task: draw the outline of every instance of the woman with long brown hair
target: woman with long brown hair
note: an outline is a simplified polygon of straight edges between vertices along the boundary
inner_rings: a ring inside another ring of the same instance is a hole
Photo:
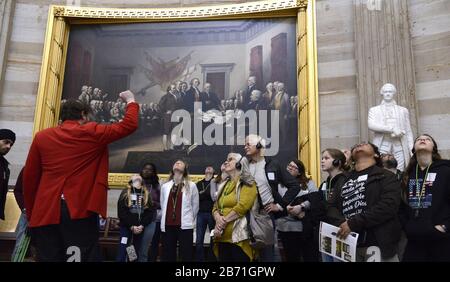
[[[189,180],[189,175],[187,165],[183,160],[176,160],[170,173],[169,181],[162,185],[161,190],[161,196],[160,200],[162,216],[161,217],[161,230],[163,233],[163,260],[175,262],[177,259],[176,252],[179,243],[179,252],[181,261],[193,261],[193,231],[196,221],[197,214],[199,209],[199,194],[195,183]]]
[[[450,235],[449,231],[450,225],[450,161],[442,159],[439,153],[436,141],[428,134],[422,134],[415,140],[413,150],[413,155],[404,173],[404,177],[402,183],[404,204],[401,210],[401,219],[408,241],[404,255],[404,261],[450,261]]]

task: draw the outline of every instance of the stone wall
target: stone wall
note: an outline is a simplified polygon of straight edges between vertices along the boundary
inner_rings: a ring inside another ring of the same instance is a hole
[[[355,58],[354,21],[353,0],[324,0],[322,1],[317,1],[317,30],[318,64],[319,86],[320,124],[321,150],[331,147],[342,148],[349,148],[359,140],[358,102],[357,89],[356,62]]]
[[[440,151],[443,157],[450,158],[450,1],[446,0],[436,0],[432,1],[422,0],[409,0],[409,5],[410,23],[416,79],[416,96],[418,103],[419,119],[419,132],[431,134],[435,138],[438,143]]]

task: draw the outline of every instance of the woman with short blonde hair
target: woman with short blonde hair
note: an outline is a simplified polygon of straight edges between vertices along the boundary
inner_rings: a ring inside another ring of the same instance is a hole
[[[235,153],[229,153],[223,167],[228,176],[226,180],[222,182],[218,189],[218,199],[215,203],[213,209],[213,213],[216,223],[213,233],[214,239],[214,251],[219,261],[230,261],[234,262],[241,261],[253,261],[255,257],[255,252],[250,245],[250,240],[247,221],[245,216],[253,206],[257,196],[257,191],[255,181],[249,172],[247,159],[243,159],[242,155]]]

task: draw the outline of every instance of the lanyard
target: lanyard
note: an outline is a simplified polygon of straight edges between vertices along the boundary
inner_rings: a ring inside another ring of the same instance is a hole
[[[331,190],[331,185],[333,180],[335,176],[334,176],[332,177],[331,177],[329,181],[326,182],[326,187],[324,188],[326,188],[324,192],[325,192],[325,199],[328,200],[328,194],[330,194]]]
[[[175,183],[174,185],[171,192],[175,194],[176,195],[172,195],[173,210],[172,211],[172,219],[175,220],[176,218],[176,211],[177,201],[179,193],[179,189],[181,189],[181,185],[183,184],[179,184],[180,186],[179,188]],[[175,190],[174,188],[175,186]]]
[[[211,183],[212,179],[211,179],[207,186],[206,187],[205,189],[204,182],[203,180],[202,182],[202,191],[201,189],[200,194],[202,194],[207,190]]]
[[[135,190],[135,189],[134,185],[132,188],[133,190],[133,194],[137,195],[136,204],[136,205],[138,209],[138,219],[140,223],[142,210],[141,208],[143,205],[143,188],[142,186],[140,190],[138,195]]]
[[[416,179],[415,177],[416,183],[416,196],[418,199],[418,204],[417,208],[420,208],[421,201],[422,199],[425,195],[425,184],[430,166],[431,166],[431,162],[427,167],[426,171],[421,188],[419,188],[418,180],[418,176],[419,164],[416,164]]]

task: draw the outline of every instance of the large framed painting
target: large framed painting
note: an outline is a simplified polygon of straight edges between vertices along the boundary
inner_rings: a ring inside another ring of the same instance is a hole
[[[120,92],[130,88],[140,106],[138,130],[131,135],[109,146],[110,170],[110,187],[121,187],[132,173],[139,172],[143,164],[149,162],[155,163],[160,173],[168,173],[176,159],[186,160],[191,174],[200,178],[207,164],[219,169],[229,152],[243,152],[245,135],[256,134],[262,137],[266,144],[266,154],[285,164],[293,158],[301,158],[313,178],[318,179],[319,150],[314,1],[275,1],[271,0],[219,6],[160,9],[115,9],[54,6],[50,8],[35,118],[34,132],[58,124],[60,107],[67,99],[78,99],[90,105],[92,120],[101,123],[116,123],[123,118],[126,104],[118,97]]]

